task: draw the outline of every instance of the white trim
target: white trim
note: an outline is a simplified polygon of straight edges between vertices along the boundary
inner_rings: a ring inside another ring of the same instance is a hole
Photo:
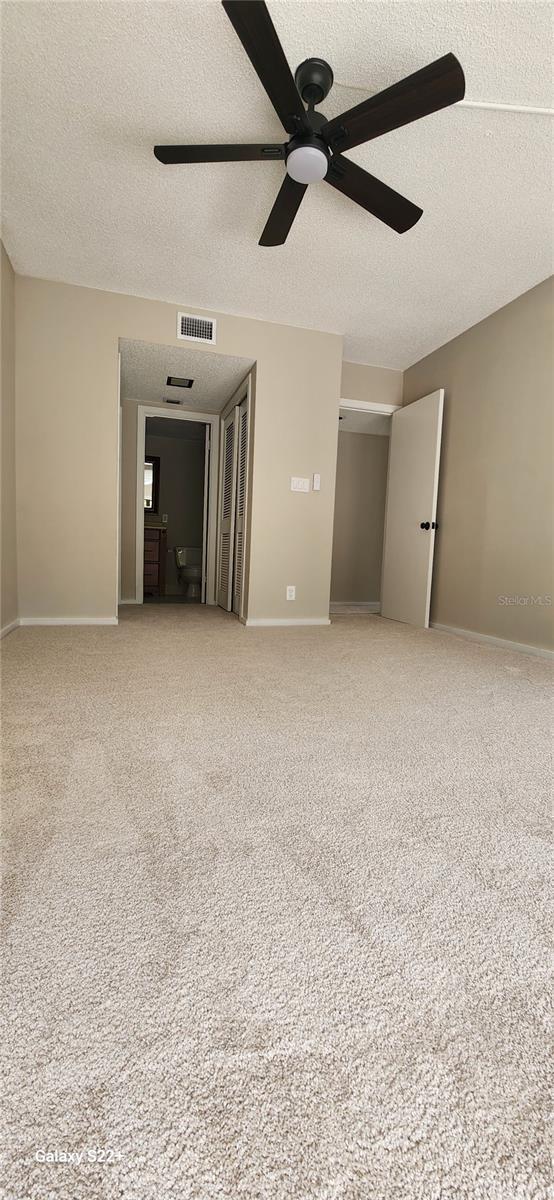
[[[284,618],[280,619],[268,618],[250,618],[243,622],[246,627],[271,627],[314,626],[329,626],[331,623],[329,618]]]
[[[354,609],[361,612],[380,613],[380,601],[368,601],[366,602],[352,601],[346,602],[330,602],[330,614],[339,614]]]
[[[379,402],[352,400],[345,398],[341,398],[339,402],[339,409],[349,411],[375,413],[387,416],[391,416],[403,406],[401,405],[393,405]]]
[[[456,107],[463,107],[497,111],[550,116],[554,116],[554,108],[540,107],[506,103],[500,102],[480,101],[464,100],[456,102]]]
[[[430,622],[430,628],[445,633],[465,638],[477,642],[491,645],[501,649],[505,649],[550,659],[554,658],[554,651],[524,643],[520,643],[473,631],[449,626],[440,623]]]
[[[209,483],[209,474],[211,454],[211,426],[206,424],[205,431],[204,461],[203,501],[202,512],[202,544],[201,567],[202,574],[201,583],[201,602],[205,604],[207,596],[207,561],[208,539]]]
[[[124,599],[122,598],[119,603],[119,607],[130,605],[136,605],[140,603],[135,597],[128,598]]]
[[[21,617],[18,622],[22,626],[90,626],[94,625],[109,626],[114,626],[118,625],[118,617]]]
[[[235,544],[235,550],[234,561],[236,557],[237,523],[242,519],[243,549],[241,590],[238,610],[234,609],[235,597],[233,588],[232,610],[239,619],[245,618],[246,572],[246,565],[249,558],[247,554],[247,539],[249,512],[249,496],[251,445],[251,418],[252,414],[251,393],[251,372],[246,379],[247,388],[246,395],[238,407],[237,446],[237,473],[240,464],[241,448],[241,421],[245,419],[247,424],[245,480],[244,508],[241,519],[237,512],[235,516],[235,528],[234,532]],[[239,479],[237,474],[237,505],[238,503],[238,495]]]
[[[229,411],[221,426],[221,447],[219,479],[217,558],[217,577],[216,594],[217,604],[225,611],[232,612],[232,599],[234,570],[236,491],[237,493],[238,406],[233,406]],[[228,551],[228,560],[226,565],[227,583],[226,589],[222,583],[222,553],[223,539],[227,534],[229,538]],[[227,517],[223,517],[225,486],[226,481],[230,483],[230,511]],[[228,460],[227,455],[228,438],[231,446],[230,474],[227,475]]]
[[[6,636],[20,625],[20,621],[18,617],[15,620],[0,629],[0,640]]]
[[[248,430],[249,446],[249,459],[247,469],[247,492],[250,486],[250,468],[251,424],[252,418],[251,385],[253,366],[240,384],[234,391],[226,403],[220,414],[220,435],[221,449],[218,476],[217,514],[217,541],[216,580],[219,580],[220,564],[220,557],[221,515],[223,499],[224,447],[224,430],[227,419],[233,410],[235,410],[235,419],[242,403],[247,402],[249,426]],[[243,624],[244,610],[244,600],[246,593],[246,575],[243,570],[243,580],[241,614],[235,614]],[[243,564],[249,563],[249,546],[246,535],[248,528],[246,526],[243,550]],[[233,534],[233,557],[234,555],[235,525],[233,516],[232,528]],[[231,595],[231,608],[227,609],[221,605],[223,611],[233,612],[232,604],[233,600]],[[219,605],[219,595],[216,589],[216,601]],[[231,571],[231,582],[233,576]]]
[[[136,475],[136,512],[135,579],[136,583],[135,600],[137,604],[143,604],[144,542],[143,465],[145,449],[146,419],[152,417],[175,420],[187,420],[206,424],[211,427],[211,446],[209,482],[208,527],[207,585],[207,605],[216,605],[215,583],[217,508],[215,499],[217,495],[219,447],[219,429],[220,415],[193,411],[166,411],[160,408],[139,404],[137,408],[137,452]]]
[[[122,444],[122,409],[120,400],[121,388],[121,354],[118,349],[118,373],[117,396],[118,425],[117,446],[117,472],[116,479],[117,501],[117,528],[116,551],[117,573],[116,598],[116,609],[121,600],[121,519],[122,497],[122,475],[121,466]]]

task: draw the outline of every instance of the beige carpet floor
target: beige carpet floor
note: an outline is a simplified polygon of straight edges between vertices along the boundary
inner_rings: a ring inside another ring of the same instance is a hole
[[[4,741],[7,760],[4,795],[6,1085],[5,1196],[17,1200],[541,1200],[549,1194],[546,1118],[547,875],[549,666],[541,660],[359,615],[338,617],[330,628],[245,630],[222,612],[152,606],[125,610],[118,628],[21,629],[3,642]],[[48,1154],[83,1156],[80,1161],[41,1161]]]

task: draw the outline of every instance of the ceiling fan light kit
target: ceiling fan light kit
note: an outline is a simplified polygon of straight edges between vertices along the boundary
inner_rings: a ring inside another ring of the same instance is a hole
[[[164,164],[187,164],[203,162],[285,160],[286,175],[258,244],[266,247],[284,244],[308,185],[323,180],[400,234],[407,231],[420,219],[423,210],[344,156],[344,152],[464,99],[465,83],[462,67],[453,54],[448,54],[330,121],[314,108],[326,98],[334,82],[331,66],[320,58],[306,58],[292,75],[264,0],[221,0],[225,10],[289,138],[284,144],[154,146],[155,157]]]
[[[326,176],[329,164],[329,157],[324,148],[312,143],[302,143],[288,152],[286,160],[286,169],[289,176],[298,183],[305,184],[323,180]]]

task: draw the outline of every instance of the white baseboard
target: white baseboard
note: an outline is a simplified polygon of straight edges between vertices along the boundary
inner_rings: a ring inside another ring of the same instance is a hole
[[[118,605],[119,607],[123,606],[132,605],[139,605],[143,603],[135,597],[131,597],[131,598],[119,600]]]
[[[6,636],[20,625],[20,621],[17,617],[15,620],[6,625],[0,629],[0,640]]]
[[[368,601],[364,602],[352,601],[347,602],[330,602],[330,614],[337,614],[351,612],[357,612],[380,613],[380,601]]]
[[[331,621],[327,618],[283,618],[279,619],[269,618],[252,618],[247,620],[243,623],[248,627],[282,627],[305,626],[329,626]]]
[[[474,641],[495,646],[500,649],[507,649],[550,659],[554,658],[554,651],[524,643],[520,643],[477,632],[449,626],[440,623],[430,622],[430,628]]]
[[[23,617],[19,619],[20,626],[90,626],[94,625],[109,626],[114,626],[118,624],[118,617]]]

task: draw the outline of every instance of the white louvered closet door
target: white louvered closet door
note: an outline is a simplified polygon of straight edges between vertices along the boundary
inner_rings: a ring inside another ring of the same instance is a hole
[[[237,424],[237,408],[234,408],[226,418],[223,428],[222,453],[222,468],[220,502],[218,572],[217,600],[219,605],[229,612],[232,607],[233,561],[236,494]]]
[[[235,527],[234,567],[233,576],[233,612],[239,616],[243,616],[243,597],[246,539],[246,516],[249,448],[249,413],[248,396],[238,408],[238,445],[237,468],[237,485]]]

